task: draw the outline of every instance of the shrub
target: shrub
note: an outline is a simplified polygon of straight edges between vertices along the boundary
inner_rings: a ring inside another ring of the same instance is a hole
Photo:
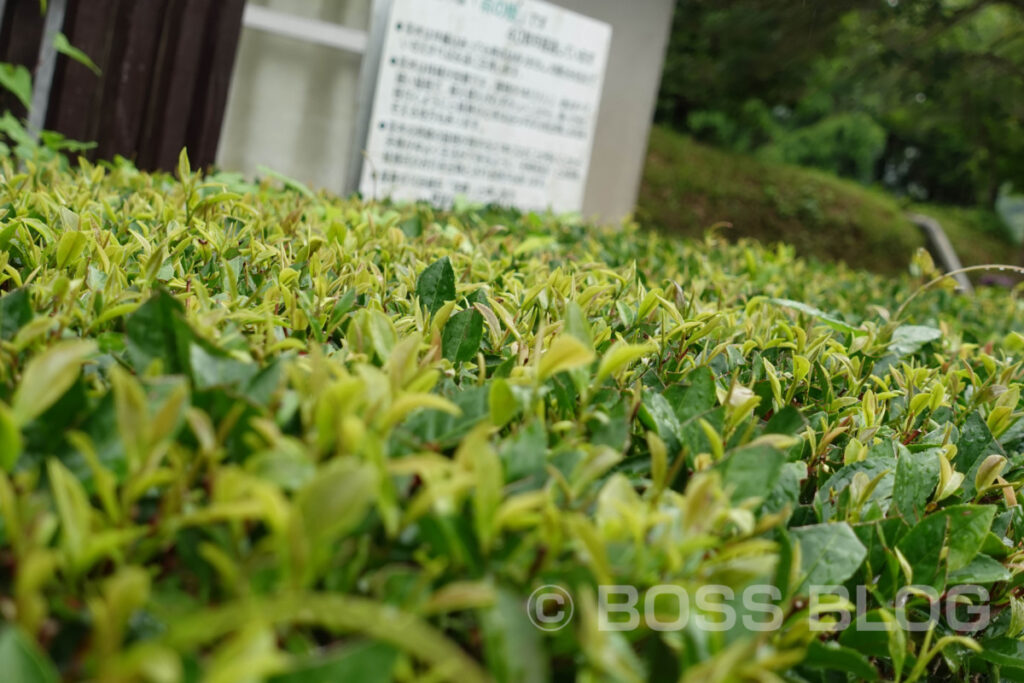
[[[690,113],[687,118],[687,126],[698,139],[739,152],[750,153],[785,133],[784,129],[763,101],[756,99],[749,99],[742,104],[735,115],[715,110],[698,110]]]
[[[230,175],[192,175],[184,159],[178,178],[140,173],[128,165],[0,167],[0,611],[0,670],[20,680],[409,680],[432,677],[462,681],[832,679],[1023,676],[1020,544],[1024,522],[1015,497],[1022,469],[1020,301],[1013,294],[987,290],[967,299],[939,286],[909,298],[933,268],[922,256],[912,274],[895,280],[798,260],[787,247],[670,240],[631,226],[606,230],[568,220],[469,207],[457,213],[339,200],[298,186],[249,185]],[[930,601],[965,583],[989,591],[990,624],[958,630],[945,611],[922,633],[898,628],[898,618],[921,621]],[[631,586],[657,609],[633,628],[615,630],[625,614],[601,609],[608,585]],[[780,623],[758,629],[766,609],[744,611],[739,595],[753,584],[769,588],[759,600]],[[872,627],[823,632],[857,601]],[[809,601],[812,585],[845,585],[851,598]],[[557,601],[528,601],[550,584],[561,592],[562,622],[547,622]],[[682,599],[709,585],[718,591],[682,612]],[[742,616],[722,631],[714,615],[731,610]],[[653,628],[686,617],[681,629]]]
[[[811,125],[782,133],[776,140],[759,151],[762,156],[769,160],[820,168],[842,176],[854,178],[866,184],[870,183],[875,172],[875,167],[885,149],[886,131],[869,116],[859,112],[837,114],[821,120]]]

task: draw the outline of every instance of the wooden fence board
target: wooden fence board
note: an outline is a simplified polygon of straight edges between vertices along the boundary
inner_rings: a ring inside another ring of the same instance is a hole
[[[131,158],[136,156],[144,122],[143,118],[150,93],[151,79],[167,0],[141,0],[124,4],[120,7],[126,26],[114,43],[121,52],[110,68],[108,76],[114,86],[104,93],[103,116],[100,124],[97,153],[101,158],[110,158],[117,154]]]
[[[201,72],[201,78],[197,80],[199,105],[193,108],[188,131],[188,148],[193,165],[208,166],[214,162],[219,141],[242,24],[242,16],[245,0],[214,0],[214,7],[209,19],[209,26],[204,38],[203,53],[209,55],[208,68]]]
[[[3,20],[0,24],[0,61],[23,66],[34,72],[39,52],[39,45],[43,31],[44,19],[40,12],[38,2],[30,2],[22,0],[10,0],[5,4]],[[9,110],[22,119],[27,113],[26,108],[11,94],[3,90],[0,94],[0,110]]]
[[[203,29],[209,9],[209,0],[181,0],[170,4],[153,81],[153,94],[149,99],[149,110],[146,116],[146,127],[139,148],[138,164],[144,168],[173,168],[182,147],[186,146],[186,135],[190,112],[195,100],[195,82],[201,66]]]
[[[110,85],[109,73],[117,68],[113,65],[115,34],[111,27],[119,16],[121,0],[90,0],[86,3],[75,1],[69,4],[64,31],[70,42],[88,55],[101,71],[99,77],[84,66],[70,59],[60,59],[56,70],[46,125],[50,129],[59,131],[71,139],[82,141],[96,141],[103,115],[104,92]]]
[[[87,54],[102,69],[99,77],[85,67],[63,56],[58,59],[45,126],[76,140],[97,142],[89,157],[109,159],[118,154],[133,159],[141,168],[174,170],[181,147],[187,146],[194,167],[206,167],[215,160],[241,28],[244,0],[70,0],[63,30],[72,44]],[[0,59],[35,66],[43,24],[37,0],[7,0],[0,32]],[[0,99],[0,105],[11,108],[11,103]]]

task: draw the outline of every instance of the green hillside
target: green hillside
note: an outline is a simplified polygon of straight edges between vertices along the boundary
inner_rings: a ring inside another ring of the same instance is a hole
[[[712,225],[726,223],[722,232],[729,237],[753,237],[767,243],[781,241],[794,245],[801,256],[845,261],[850,265],[887,273],[904,271],[915,248],[924,244],[923,236],[905,216],[906,211],[924,212],[940,220],[965,265],[998,262],[1020,263],[1021,251],[1001,236],[998,218],[984,210],[927,205],[906,205],[888,194],[820,171],[782,164],[764,162],[751,157],[706,146],[668,129],[656,127],[652,132],[637,212],[639,223],[675,233],[698,237]]]

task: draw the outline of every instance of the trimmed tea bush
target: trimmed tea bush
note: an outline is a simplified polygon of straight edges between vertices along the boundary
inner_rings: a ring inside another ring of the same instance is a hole
[[[423,206],[395,207],[313,194],[297,183],[250,185],[231,175],[195,176],[183,158],[178,178],[140,173],[129,165],[19,168],[0,160],[0,614],[0,669],[8,680],[198,681],[895,680],[1024,678],[1021,481],[1022,304],[1011,291],[982,291],[967,299],[940,285],[918,290],[935,273],[923,255],[895,281],[796,259],[786,246],[673,241],[629,226],[604,230],[570,220],[469,208],[446,214]]]

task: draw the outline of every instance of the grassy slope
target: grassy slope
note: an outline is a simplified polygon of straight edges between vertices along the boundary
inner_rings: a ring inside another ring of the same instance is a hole
[[[851,265],[885,273],[904,271],[915,248],[925,243],[919,232],[903,215],[907,209],[934,216],[941,222],[965,265],[993,262],[1020,263],[1020,252],[999,235],[995,217],[985,211],[926,205],[906,207],[887,194],[823,172],[787,165],[775,164],[705,146],[667,129],[654,127],[636,215],[642,224],[696,237],[718,221],[732,224],[725,234],[754,237],[765,242],[783,241],[792,244],[802,256],[846,261]]]

